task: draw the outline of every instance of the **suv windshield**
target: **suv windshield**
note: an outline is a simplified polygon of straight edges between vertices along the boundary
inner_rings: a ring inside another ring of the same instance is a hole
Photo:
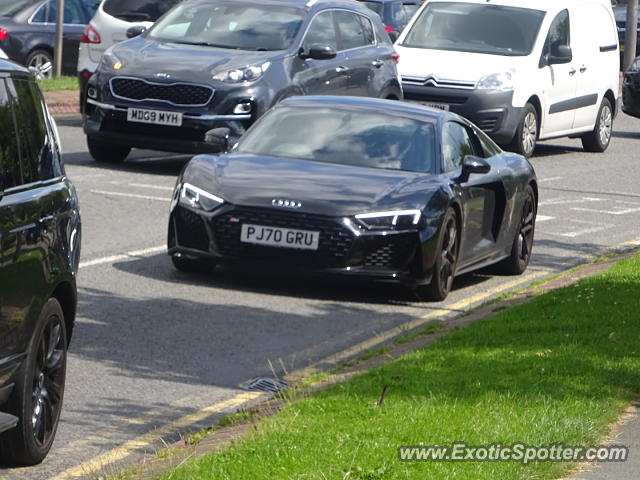
[[[105,13],[122,20],[134,22],[139,21],[147,21],[154,22],[171,8],[177,4],[181,0],[105,0],[103,7]]]
[[[151,29],[148,36],[151,40],[246,50],[262,50],[266,51],[286,49],[291,45],[299,30],[304,17],[304,10],[294,7],[284,7],[244,3],[217,3],[208,3],[181,5],[172,11]]]
[[[535,9],[478,4],[436,2],[427,5],[416,21],[402,44],[407,47],[470,52],[510,56],[526,56],[531,52],[545,13]]]
[[[242,137],[237,148],[236,152],[270,157],[287,158],[361,167],[433,173],[435,162],[435,137],[433,124],[409,118],[385,114],[373,113],[369,110],[344,110],[333,107],[309,107],[299,108],[282,106],[271,110]]]

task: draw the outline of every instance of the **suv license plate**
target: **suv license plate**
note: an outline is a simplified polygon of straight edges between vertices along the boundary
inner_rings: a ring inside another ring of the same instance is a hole
[[[154,110],[134,108],[129,108],[127,114],[127,120],[130,122],[134,122],[159,125],[181,127],[183,120],[182,112],[174,112]]]
[[[316,231],[298,230],[284,228],[264,226],[248,224],[243,224],[241,230],[241,242],[269,246],[290,248],[308,250],[318,250],[320,233]]]

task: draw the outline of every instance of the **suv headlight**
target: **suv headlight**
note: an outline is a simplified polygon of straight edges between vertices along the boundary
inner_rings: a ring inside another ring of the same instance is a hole
[[[375,212],[372,213],[359,214],[354,217],[365,227],[370,230],[403,230],[414,229],[421,223],[422,213],[420,210],[401,210],[397,211]]]
[[[184,205],[205,211],[211,211],[218,207],[224,203],[223,199],[189,183],[183,183],[180,188],[179,197],[179,202]]]
[[[637,57],[632,63],[628,69],[627,72],[630,73],[636,73],[640,72],[640,57]]]
[[[514,69],[505,72],[495,73],[482,77],[477,84],[477,89],[488,90],[510,91],[514,89],[515,85],[514,84],[515,71]]]
[[[122,61],[118,57],[108,50],[103,54],[101,59],[100,66],[104,67],[105,69],[110,70],[116,71],[121,70],[124,65]]]
[[[213,79],[216,80],[228,83],[233,83],[252,82],[258,80],[267,70],[271,64],[271,62],[267,62],[258,66],[249,66],[222,72],[213,75]]]

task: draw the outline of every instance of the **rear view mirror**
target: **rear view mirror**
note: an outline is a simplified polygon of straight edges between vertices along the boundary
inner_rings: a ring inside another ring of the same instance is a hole
[[[305,59],[326,60],[335,58],[337,54],[336,49],[331,46],[327,45],[322,45],[314,44],[309,47],[307,51],[301,50],[300,54],[300,58]]]
[[[491,168],[489,163],[485,159],[471,155],[468,155],[463,158],[462,173],[460,179],[461,183],[467,182],[471,174],[486,174],[490,172]]]
[[[560,45],[551,49],[551,53],[547,56],[547,65],[561,64],[565,64],[572,61],[572,49],[567,45]]]
[[[145,32],[147,28],[146,27],[141,25],[136,25],[138,26],[133,26],[129,28],[126,32],[126,35],[128,39],[130,39],[138,36]]]
[[[218,152],[223,153],[228,151],[229,147],[229,143],[230,129],[226,127],[218,127],[210,130],[206,132],[204,142],[215,148]]]

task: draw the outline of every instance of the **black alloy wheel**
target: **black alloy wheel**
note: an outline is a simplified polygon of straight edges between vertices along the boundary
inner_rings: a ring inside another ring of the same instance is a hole
[[[525,195],[518,230],[515,236],[510,257],[509,257],[501,263],[502,270],[507,274],[518,275],[522,274],[526,269],[530,261],[532,253],[535,229],[535,223],[537,211],[535,196],[532,188],[529,184],[526,188]]]

